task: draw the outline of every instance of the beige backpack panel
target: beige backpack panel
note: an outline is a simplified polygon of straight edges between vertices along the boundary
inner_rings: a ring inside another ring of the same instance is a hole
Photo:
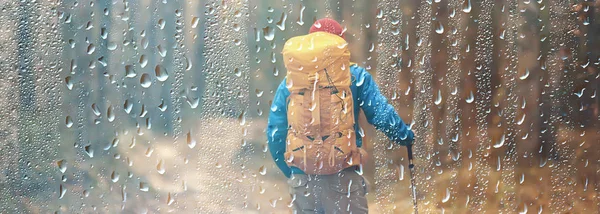
[[[308,174],[331,174],[336,173],[348,167],[362,164],[364,152],[356,146],[356,134],[354,130],[354,114],[352,93],[350,89],[351,81],[349,54],[346,41],[333,34],[319,32],[292,38],[285,44],[283,52],[284,60],[287,70],[287,85],[290,92],[288,99],[288,123],[290,127],[287,138],[287,144],[285,156],[288,165],[298,167]]]

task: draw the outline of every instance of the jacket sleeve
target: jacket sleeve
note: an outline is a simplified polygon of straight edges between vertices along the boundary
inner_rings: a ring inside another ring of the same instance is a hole
[[[399,116],[392,105],[388,103],[386,97],[382,95],[371,75],[362,68],[357,67],[355,68],[360,70],[357,74],[357,84],[361,108],[362,108],[369,123],[375,126],[376,129],[385,133],[387,137],[401,145],[410,145],[414,139],[414,134]]]
[[[268,148],[276,164],[287,178],[291,176],[291,168],[286,164],[284,156],[286,148],[286,140],[288,128],[287,113],[287,97],[289,96],[289,92],[285,85],[285,78],[276,91],[270,110],[268,121],[267,130],[266,130],[268,142]]]

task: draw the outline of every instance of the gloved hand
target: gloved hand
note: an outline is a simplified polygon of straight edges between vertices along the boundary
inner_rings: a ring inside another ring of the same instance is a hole
[[[397,139],[395,140],[399,145],[406,146],[412,145],[414,141],[414,132],[408,128],[405,130],[407,131],[406,136],[404,139]],[[410,127],[410,124],[406,124],[407,127]]]
[[[396,140],[396,144],[397,143],[402,146],[406,146],[413,145],[414,143],[414,138],[407,138],[404,140],[399,140],[401,139]]]

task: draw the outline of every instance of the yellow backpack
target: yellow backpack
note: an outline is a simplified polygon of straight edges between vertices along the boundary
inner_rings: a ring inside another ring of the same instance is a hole
[[[285,158],[289,166],[296,166],[308,174],[331,174],[336,173],[348,167],[361,164],[363,151],[356,146],[356,134],[354,128],[354,107],[351,89],[350,56],[347,42],[342,38],[336,35],[324,32],[316,32],[310,34],[291,38],[286,42],[282,52],[285,66],[287,70],[286,85],[290,93],[287,102],[287,115],[289,128],[287,136]]]

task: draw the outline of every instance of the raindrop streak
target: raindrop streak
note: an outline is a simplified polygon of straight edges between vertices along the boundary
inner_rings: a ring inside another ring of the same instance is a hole
[[[109,105],[108,109],[107,110],[107,118],[109,122],[113,122],[115,118],[115,114],[113,113],[113,109],[112,105]]]
[[[499,148],[503,146],[505,142],[505,135],[502,135],[501,139],[495,144],[492,146],[495,148]]]
[[[442,200],[442,203],[444,203],[448,202],[451,197],[451,196],[450,192],[448,188],[446,188],[446,194]]]
[[[187,135],[187,144],[189,148],[194,148],[196,146],[196,142],[191,135],[191,132],[188,132]]]
[[[67,190],[63,185],[64,184],[60,184],[59,189],[60,192],[59,199],[62,199],[64,196]]]
[[[301,5],[300,13],[298,18],[296,22],[298,25],[302,26],[304,23],[303,18],[304,10],[307,8],[303,5]]]
[[[185,70],[187,71],[191,70],[191,69],[193,66],[193,64],[191,60],[186,56],[184,56],[186,63],[186,65]]]
[[[442,91],[438,90],[438,94],[436,100],[434,101],[435,105],[440,105],[442,101],[442,97],[441,92]]]
[[[171,205],[174,201],[174,198],[172,197],[170,192],[169,191],[167,201],[167,205]]]
[[[287,17],[287,13],[283,12],[281,16],[280,21],[276,23],[276,26],[282,31],[286,30],[285,29],[285,24]]]
[[[199,22],[199,18],[195,16],[192,18],[191,24],[192,28],[196,28]]]
[[[242,126],[246,124],[246,111],[244,111],[239,115],[238,120],[240,125]]]

